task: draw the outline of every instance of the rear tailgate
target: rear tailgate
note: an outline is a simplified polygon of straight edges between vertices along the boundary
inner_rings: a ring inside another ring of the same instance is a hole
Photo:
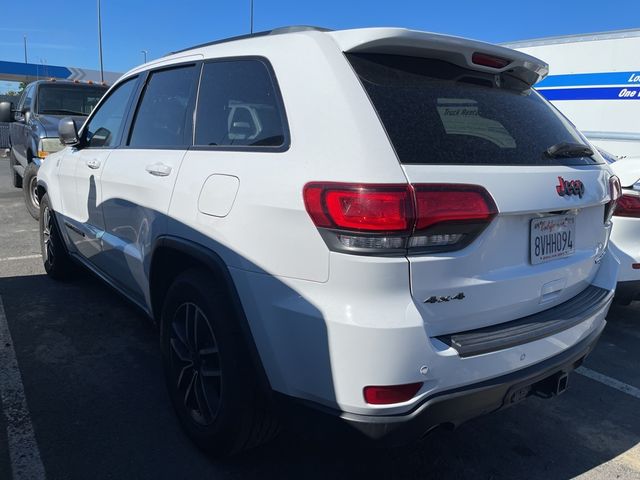
[[[461,250],[427,255],[409,255],[412,293],[430,328],[430,334],[437,335],[474,329],[519,318],[551,307],[571,298],[587,287],[597,272],[596,256],[600,254],[607,240],[607,233],[603,226],[604,210],[603,201],[608,195],[608,173],[603,169],[559,167],[526,167],[526,175],[521,174],[523,167],[467,166],[428,167],[405,164],[405,172],[412,183],[441,182],[479,184],[485,187],[495,201],[499,214],[474,242]],[[575,220],[573,252],[569,256],[532,264],[531,242],[535,242],[536,231],[532,230],[532,221],[539,218],[573,216]],[[584,196],[558,196],[555,188],[558,176],[582,180],[585,186]],[[462,293],[462,299],[449,299]]]
[[[454,46],[434,54],[427,44],[387,48],[374,41],[364,54],[356,47],[347,57],[360,79],[387,133],[408,180],[418,190],[438,183],[437,188],[464,188],[473,184],[487,191],[495,203],[498,213],[480,229],[464,231],[471,220],[449,219],[427,234],[436,233],[420,244],[422,249],[408,250],[412,293],[433,336],[486,327],[536,313],[571,299],[587,287],[596,275],[608,238],[608,229],[605,225],[605,211],[610,198],[609,172],[599,154],[572,153],[571,147],[558,156],[548,147],[573,145],[584,149],[589,146],[569,122],[533,90],[524,68],[541,69],[540,64],[521,59],[514,51],[515,62],[506,51],[499,51],[500,57],[487,47],[481,61],[498,64],[492,73],[489,67],[470,65],[475,44],[464,45],[464,61],[456,57]],[[463,200],[453,207],[464,211]],[[511,62],[505,67],[498,67],[501,61]]]

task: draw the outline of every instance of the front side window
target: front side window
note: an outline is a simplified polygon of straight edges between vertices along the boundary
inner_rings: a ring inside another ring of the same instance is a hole
[[[128,146],[135,147],[171,147],[186,146],[191,145],[193,109],[198,70],[194,64],[189,66],[155,72],[151,74],[148,81],[134,121]]]
[[[25,108],[31,109],[33,96],[33,92],[36,86],[32,85],[27,87],[24,94],[23,98],[20,104],[19,109],[21,111]]]
[[[48,115],[69,115],[86,116],[90,114],[106,91],[106,87],[95,86],[54,84],[40,85],[37,104],[38,113]]]
[[[261,60],[247,59],[246,60],[218,61],[205,64],[202,74],[201,85],[198,99],[195,138],[195,144],[201,146],[229,146],[280,147],[285,144],[285,121],[273,81],[265,64]]]
[[[21,111],[23,107],[24,103],[25,100],[27,96],[27,92],[28,88],[25,88],[22,93],[19,100],[18,101],[16,110],[19,111]]]
[[[119,145],[126,116],[128,106],[136,85],[136,78],[132,78],[127,80],[116,87],[114,91],[105,100],[100,106],[88,123],[85,130],[87,147],[92,148],[101,148],[114,147]]]

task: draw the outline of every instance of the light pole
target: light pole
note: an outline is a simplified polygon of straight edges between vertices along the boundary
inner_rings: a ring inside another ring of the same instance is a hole
[[[142,55],[143,53],[144,63],[147,63],[147,57],[148,51],[146,50],[141,50]]]
[[[253,34],[254,14],[254,1],[252,0],[250,0],[250,33]]]
[[[28,63],[27,54],[27,36],[25,35],[23,36],[24,44],[24,58],[25,64]]]
[[[102,46],[101,20],[101,4],[100,0],[97,0],[98,27],[99,45],[100,72],[101,78],[101,82],[104,83],[103,61]]]

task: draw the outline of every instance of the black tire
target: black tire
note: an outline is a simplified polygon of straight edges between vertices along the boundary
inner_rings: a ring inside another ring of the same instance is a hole
[[[18,188],[22,188],[22,177],[15,171],[14,166],[17,165],[17,161],[13,152],[12,147],[9,152],[9,165],[11,178],[13,187]]]
[[[191,439],[201,448],[216,457],[224,457],[258,446],[275,436],[279,429],[260,388],[238,320],[224,295],[211,280],[211,273],[201,269],[190,269],[177,276],[166,295],[161,317],[161,341],[166,382],[171,400],[183,428]]]
[[[75,266],[66,249],[55,219],[53,210],[51,208],[48,194],[45,194],[42,198],[39,203],[41,211],[39,223],[41,252],[46,273],[51,277],[57,280],[66,280],[72,277],[75,271]]]
[[[34,163],[30,163],[25,170],[22,182],[22,186],[24,194],[26,208],[29,213],[34,219],[38,220],[40,215],[40,207],[36,189],[37,185],[37,174],[38,168]]]

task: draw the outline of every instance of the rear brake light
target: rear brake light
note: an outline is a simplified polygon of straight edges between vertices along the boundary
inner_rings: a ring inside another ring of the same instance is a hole
[[[497,213],[497,209],[493,200],[484,188],[473,185],[449,184],[415,185],[415,192],[417,217],[415,231],[409,242],[410,248],[436,249],[440,251],[457,249],[467,245],[481,233]]]
[[[607,224],[610,222],[613,215],[616,210],[616,206],[619,200],[622,195],[622,189],[620,181],[618,177],[614,175],[609,178],[610,201],[606,204],[605,209],[605,214],[604,223]]]
[[[316,226],[356,231],[380,232],[399,231],[407,231],[412,228],[413,216],[413,203],[409,185],[369,185],[334,183],[309,183],[304,188],[303,192],[306,209]]]
[[[449,251],[459,249],[470,243],[491,221],[497,213],[497,209],[491,197],[484,188],[473,185],[449,184],[389,185],[325,183],[307,183],[303,193],[306,209],[315,224],[321,231],[330,248],[351,253],[382,253],[389,254],[422,251]]]
[[[331,189],[326,191],[324,200],[329,218],[333,220],[337,227],[351,230],[374,231],[403,231],[408,230],[413,219],[411,196],[406,186],[392,189],[380,188],[357,188],[353,190]]]
[[[498,69],[503,68],[510,64],[511,60],[491,55],[478,52],[474,52],[472,56],[472,61],[474,64],[489,67]]]
[[[489,222],[498,211],[492,199],[483,188],[469,185],[452,185],[442,184],[440,185],[421,185],[415,187],[418,216],[416,226],[416,230],[426,229],[440,223],[453,222]]]
[[[388,386],[366,386],[363,391],[365,401],[369,404],[378,405],[385,405],[405,402],[413,398],[423,385],[422,382],[408,384]]]
[[[613,215],[623,217],[633,217],[640,218],[640,194],[632,194],[624,193],[618,200]]]

